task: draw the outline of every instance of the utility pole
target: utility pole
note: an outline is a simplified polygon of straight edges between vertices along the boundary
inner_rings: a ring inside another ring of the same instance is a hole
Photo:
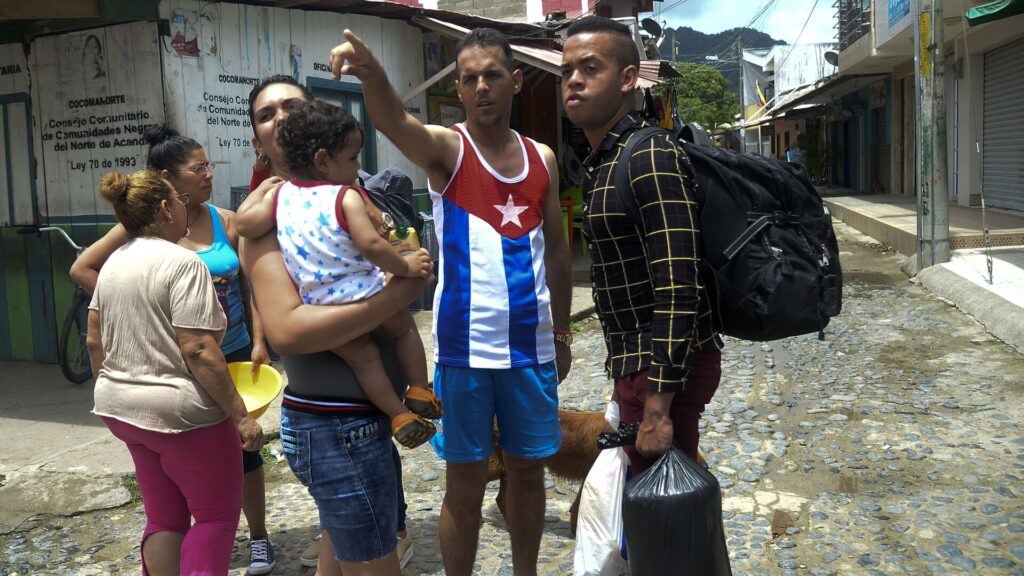
[[[737,51],[738,76],[740,111],[740,135],[739,133],[740,148],[739,152],[743,153],[747,153],[746,144],[746,104],[745,100],[746,94],[746,89],[744,84],[743,73],[744,64],[741,39],[737,37],[736,47]]]
[[[944,40],[942,0],[915,0],[915,57],[917,85],[917,154],[918,162],[917,185],[917,264],[919,270],[949,261],[950,248],[947,181],[946,114],[944,71]]]

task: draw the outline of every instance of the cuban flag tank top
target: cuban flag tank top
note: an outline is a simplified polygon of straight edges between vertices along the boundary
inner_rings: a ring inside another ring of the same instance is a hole
[[[434,223],[440,254],[434,303],[434,327],[435,361],[442,365],[495,369],[525,367],[553,361],[555,355],[544,258],[543,205],[551,179],[536,142],[516,134],[523,155],[524,171],[515,177],[506,178],[490,167],[479,152],[463,124],[451,127],[461,136],[461,150],[451,179],[443,191],[429,190],[433,205]]]

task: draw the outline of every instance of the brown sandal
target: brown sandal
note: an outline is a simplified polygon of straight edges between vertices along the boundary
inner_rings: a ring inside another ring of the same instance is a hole
[[[409,387],[406,394],[405,404],[407,408],[413,412],[427,419],[437,419],[441,417],[443,413],[442,403],[431,388],[415,387]]]
[[[392,433],[394,438],[403,446],[410,449],[418,447],[429,440],[436,432],[435,426],[431,423],[423,419],[417,414],[410,412],[400,414],[392,419]]]

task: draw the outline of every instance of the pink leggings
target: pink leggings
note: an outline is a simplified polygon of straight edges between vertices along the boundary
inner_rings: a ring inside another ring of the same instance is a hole
[[[184,534],[180,559],[180,573],[191,575],[227,575],[242,503],[242,466],[239,434],[229,419],[212,426],[175,434],[148,431],[112,418],[101,417],[115,437],[125,442],[134,460],[139,488],[147,517],[147,523],[142,538],[142,546],[151,534],[166,531]],[[148,575],[143,558],[143,575]]]

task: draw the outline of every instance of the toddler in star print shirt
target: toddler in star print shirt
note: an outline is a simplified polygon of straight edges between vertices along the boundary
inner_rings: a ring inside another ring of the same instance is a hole
[[[352,115],[341,108],[316,99],[294,111],[279,125],[276,138],[294,178],[261,196],[248,198],[235,216],[242,236],[257,238],[277,227],[277,236],[284,262],[305,303],[320,305],[342,304],[366,299],[383,289],[386,278],[385,272],[404,277],[427,277],[431,272],[431,257],[424,248],[401,256],[387,240],[389,225],[363,189],[355,185],[363,139],[362,128]],[[427,441],[437,430],[426,418],[440,418],[442,405],[428,386],[426,360],[422,342],[410,313],[404,309],[381,325],[393,340],[410,386],[403,405],[384,369],[379,350],[369,334],[333,351],[349,364],[368,399],[391,419],[393,436],[399,443],[411,449]]]

